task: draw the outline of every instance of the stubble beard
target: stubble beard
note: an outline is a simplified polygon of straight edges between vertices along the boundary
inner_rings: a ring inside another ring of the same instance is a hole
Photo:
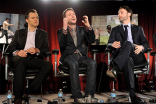
[[[76,23],[68,22],[69,25],[76,25]]]

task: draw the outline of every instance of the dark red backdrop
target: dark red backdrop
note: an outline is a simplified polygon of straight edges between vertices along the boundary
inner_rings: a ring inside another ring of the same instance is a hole
[[[119,7],[123,5],[127,5],[132,9],[135,14],[138,14],[139,25],[143,27],[146,36],[151,48],[153,48],[153,52],[155,49],[153,41],[153,33],[156,33],[156,3],[155,1],[147,2],[143,1],[139,2],[132,1],[134,2],[112,1],[91,1],[81,2],[83,1],[71,2],[64,1],[53,2],[37,0],[2,0],[4,1],[0,1],[0,12],[3,13],[13,13],[24,14],[30,9],[36,9],[38,12],[40,20],[40,23],[39,28],[43,29],[47,31],[49,35],[50,51],[53,49],[59,49],[59,45],[57,39],[57,30],[62,27],[62,11],[67,8],[71,7],[75,10],[77,17],[77,25],[83,26],[83,23],[81,22],[83,14],[84,15],[88,15],[89,17],[89,21],[91,21],[91,16],[94,15],[113,15],[118,13],[118,11]],[[150,80],[156,79],[156,78],[152,77],[154,76],[154,59],[151,55],[150,60],[150,73],[147,77],[147,79],[152,79]],[[52,82],[51,86],[52,90],[57,88],[57,82],[60,82],[59,78],[53,78],[55,77],[51,74],[50,82],[51,81]],[[97,63],[103,62],[104,60],[103,59],[104,53],[100,53],[97,57]],[[142,75],[142,77],[138,79],[141,81],[145,80],[146,76],[147,75]],[[54,54],[50,59],[50,60],[54,66]],[[82,90],[83,90],[82,77],[81,79],[80,77]],[[59,53],[58,58],[61,57]],[[116,83],[116,87],[118,90],[118,87]],[[107,61],[106,57],[105,62]]]

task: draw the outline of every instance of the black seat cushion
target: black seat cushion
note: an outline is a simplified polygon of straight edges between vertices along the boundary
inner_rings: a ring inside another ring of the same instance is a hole
[[[36,74],[40,71],[38,69],[34,68],[27,68],[26,71],[26,76],[33,76],[38,75]],[[13,67],[9,67],[9,71],[12,71],[14,74],[14,68]]]
[[[35,69],[31,68],[27,68],[26,71],[27,74],[31,73],[30,74],[34,73],[38,73],[40,71],[38,69],[34,68]]]
[[[140,64],[136,64],[134,65],[134,69],[141,68],[143,68],[148,65],[148,62],[146,61],[144,62],[143,62]]]
[[[26,71],[26,76],[36,76],[39,71],[40,70],[33,68],[35,69],[31,68],[27,68]]]
[[[144,72],[145,71],[144,67],[145,69],[148,65],[148,62],[146,60],[140,64],[135,64],[134,67],[135,70],[133,71],[138,71],[139,70]],[[112,63],[111,61],[111,65],[112,67]],[[121,74],[123,71],[122,69]]]
[[[64,71],[62,72],[69,74],[69,70],[68,66],[62,64],[61,63],[58,67],[60,71]],[[79,74],[86,74],[87,73],[86,66],[84,64],[80,64],[79,67]]]

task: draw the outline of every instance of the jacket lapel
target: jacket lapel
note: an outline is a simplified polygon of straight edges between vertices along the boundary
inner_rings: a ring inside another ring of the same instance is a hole
[[[35,40],[35,48],[40,48],[40,42],[41,44],[43,39],[41,39],[41,34],[39,33],[39,29],[36,29]]]
[[[134,42],[135,34],[137,34],[138,30],[137,26],[133,25],[131,25],[131,29],[133,42]]]
[[[80,31],[80,28],[79,30],[78,26],[76,26],[77,34],[77,45],[78,47],[80,43],[79,38],[80,40],[80,33],[79,35]]]
[[[124,38],[124,32],[123,25],[119,25],[118,29],[120,33],[124,40],[125,36]]]
[[[22,38],[20,40],[21,46],[24,50],[24,46],[25,48],[27,38],[28,28],[26,28],[24,32],[24,34],[22,34]]]
[[[69,29],[67,27],[67,34],[70,40],[70,42],[71,40],[74,45],[74,41],[71,34]]]

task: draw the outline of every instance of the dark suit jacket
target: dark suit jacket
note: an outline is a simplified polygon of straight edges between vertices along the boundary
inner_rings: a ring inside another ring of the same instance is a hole
[[[149,44],[146,38],[143,30],[142,27],[135,25],[131,25],[131,30],[133,42],[133,44],[142,45],[144,47],[144,51],[146,51],[148,49],[149,45]],[[121,45],[121,48],[124,42],[124,32],[123,25],[119,25],[113,28],[112,29],[108,42],[108,45],[112,44],[114,41],[120,41]],[[115,49],[114,47],[114,50],[112,54],[111,60],[112,60],[117,56],[119,51],[121,50],[119,49]],[[141,54],[143,54],[142,52]]]
[[[7,50],[7,52],[8,52],[12,55],[13,52],[17,50],[24,50],[24,46],[25,48],[27,38],[28,28],[24,29],[21,29],[16,31],[14,36]],[[49,48],[48,35],[46,31],[39,29],[36,30],[35,41],[35,48],[38,48],[40,50],[40,54],[37,56],[35,57],[42,58],[43,58],[43,55],[44,53],[49,51]]]
[[[63,59],[67,56],[73,54],[76,50],[77,49],[83,54],[81,55],[86,55],[85,52],[84,48],[83,47],[84,41],[87,41],[89,43],[94,43],[95,41],[95,35],[93,30],[89,30],[85,31],[87,30],[83,27],[76,26],[78,27],[76,27],[77,31],[77,48],[75,45],[72,37],[70,33],[69,29],[67,29],[67,34],[65,34],[67,35],[63,34],[62,29],[60,29],[57,31],[58,39],[59,44],[61,52],[61,56],[60,61],[63,62]]]

